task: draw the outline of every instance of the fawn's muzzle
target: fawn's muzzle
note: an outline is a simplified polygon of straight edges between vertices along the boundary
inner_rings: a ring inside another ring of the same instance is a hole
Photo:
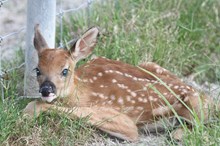
[[[55,83],[53,83],[50,81],[47,81],[43,82],[43,84],[41,84],[39,92],[41,93],[42,97],[49,97],[51,93],[55,94],[56,92],[56,88],[54,84]]]

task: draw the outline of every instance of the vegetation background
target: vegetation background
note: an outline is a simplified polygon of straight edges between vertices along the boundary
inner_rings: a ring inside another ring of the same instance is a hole
[[[137,65],[142,62],[152,61],[173,72],[191,84],[205,91],[213,98],[219,99],[220,93],[220,88],[219,84],[220,80],[220,0],[192,0],[190,1],[180,0],[107,0],[99,2],[93,2],[89,17],[89,19],[84,19],[88,16],[86,9],[64,17],[63,31],[59,32],[59,25],[57,25],[57,47],[60,40],[59,35],[61,32],[64,37],[65,42],[76,38],[91,26],[98,26],[101,32],[97,46],[94,52],[95,56],[104,56],[108,58],[124,61],[130,64]],[[4,96],[6,99],[4,103],[0,102],[0,145],[99,145],[103,144],[110,145],[117,145],[127,143],[110,137],[105,134],[101,133],[86,123],[86,119],[71,120],[65,115],[55,113],[42,113],[41,116],[30,121],[22,117],[22,110],[31,99],[23,99],[19,98],[22,94],[23,72],[23,67],[4,74],[1,80],[1,84],[4,88]],[[140,141],[134,144],[159,145],[174,145],[178,144],[187,145],[219,145],[220,141],[220,124],[219,119],[220,115],[218,111],[216,116],[209,121],[205,126],[202,122],[198,121],[196,126],[190,131],[186,130],[183,141],[181,142],[176,142],[169,136],[172,128],[165,128],[165,133],[152,135],[142,133]],[[19,44],[13,48],[18,48],[15,57],[1,61],[3,68],[7,70],[13,66],[16,66],[24,62],[24,48]],[[85,63],[82,60],[79,65]]]

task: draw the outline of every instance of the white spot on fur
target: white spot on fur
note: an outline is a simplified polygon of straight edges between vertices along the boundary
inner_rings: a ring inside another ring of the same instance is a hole
[[[179,94],[183,95],[186,93],[182,92]]]
[[[134,92],[129,93],[134,97],[136,97],[138,95]]]
[[[110,99],[113,100],[115,100],[115,95],[110,95]]]
[[[109,104],[111,105],[113,102],[114,101],[110,100],[106,103]]]
[[[124,89],[128,89],[128,86],[124,86]]]
[[[137,107],[136,109],[141,111],[145,108],[142,107]]]
[[[174,85],[174,89],[178,89],[180,87],[176,85],[175,87]]]
[[[151,80],[145,79],[143,79],[147,82],[149,82]]]
[[[138,100],[140,102],[144,101],[143,100],[143,98],[139,97]]]
[[[131,101],[131,96],[126,96],[126,100],[129,101]]]
[[[150,80],[151,83],[156,83],[158,82],[154,80]]]
[[[124,73],[125,77],[131,77],[131,75],[127,74],[126,72],[125,75]]]
[[[152,94],[156,93],[152,90],[149,92]]]
[[[80,79],[77,75],[76,78],[76,79],[80,81],[81,81],[81,77]]]
[[[122,88],[122,84],[118,84],[120,83],[117,84],[119,88]]]
[[[116,79],[112,79],[112,83],[116,83],[118,81]]]
[[[100,72],[99,71],[98,76],[102,77],[100,76],[103,76],[103,74],[104,73]]]
[[[97,80],[97,76],[96,78],[94,75],[93,80]]]
[[[165,96],[169,94],[166,92],[162,94]]]
[[[154,100],[153,96],[149,96],[149,100],[152,101]]]
[[[147,103],[148,100],[145,98],[143,99],[143,103]]]
[[[159,100],[156,98],[153,99],[154,103],[155,102]]]
[[[128,87],[123,84],[121,84],[121,88],[123,89],[127,89]]]
[[[185,89],[183,89],[182,92],[187,93],[189,92]]]
[[[94,96],[98,96],[98,93],[92,92],[93,97]]]
[[[161,74],[163,73],[163,69],[159,68],[157,68],[156,71],[156,73]]]
[[[98,96],[103,99],[106,97],[104,95],[100,93]]]
[[[138,81],[146,81],[144,79],[140,78],[138,78]]]
[[[104,88],[104,85],[100,85],[101,88]]]
[[[137,77],[133,77],[133,80],[137,81]]]
[[[174,85],[172,84],[168,84],[169,87],[172,87]]]
[[[134,104],[135,104],[135,100],[131,100],[131,103]]]
[[[186,86],[187,89],[192,89],[188,86]]]
[[[181,108],[182,106],[182,104],[180,103],[176,105],[178,106],[176,107]]]
[[[180,88],[185,88],[185,86],[180,86]]]
[[[198,97],[199,95],[198,91],[197,93],[196,91],[193,95],[193,96]]]
[[[121,97],[119,98],[118,99],[118,103],[122,105],[124,104],[124,101],[122,97]]]
[[[125,89],[129,88],[123,84],[118,84],[120,83],[117,84],[119,88]]]
[[[129,78],[132,78],[132,75],[128,75]]]
[[[115,71],[117,74],[122,75],[123,75],[123,73],[119,71]]]

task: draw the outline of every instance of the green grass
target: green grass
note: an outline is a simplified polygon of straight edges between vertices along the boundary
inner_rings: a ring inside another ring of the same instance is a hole
[[[220,33],[218,30],[220,26],[219,19],[219,15],[215,10],[220,7],[218,0],[208,0],[204,1],[200,0],[185,1],[181,0],[180,1],[172,0],[167,1],[159,0],[151,1],[140,0],[136,1],[118,1],[105,4],[96,4],[91,11],[90,24],[88,27],[86,11],[72,16],[67,15],[64,33],[64,39],[68,41],[80,34],[91,26],[99,26],[101,30],[100,40],[94,52],[94,54],[108,57],[109,58],[122,60],[128,63],[137,65],[141,61],[153,61],[181,76],[184,75],[196,74],[196,81],[208,81],[215,82],[220,80],[220,75],[219,56],[220,50],[218,37]],[[78,32],[74,34],[69,32]]]
[[[158,92],[158,90],[153,86],[149,88],[151,88],[163,99],[166,104],[171,110],[172,112],[175,116],[180,125],[179,127],[183,128],[185,133],[182,143],[184,145],[212,145],[219,144],[220,142],[220,132],[219,134],[220,128],[219,130],[220,123],[219,119],[220,115],[220,111],[219,111],[218,107],[214,107],[214,113],[215,113],[208,121],[204,121],[204,112],[201,112],[200,115],[194,111],[189,108],[184,102],[184,101],[177,96],[163,81],[152,73],[144,69],[140,68],[140,69],[154,77],[157,80],[165,87],[169,90],[171,94],[175,96],[185,108],[187,108],[193,117],[193,121],[189,121],[195,126],[191,129],[188,129],[188,128],[187,124],[182,121],[182,117],[180,117],[172,106],[159,90]],[[167,133],[170,135],[170,139],[166,142],[170,145],[175,145],[177,141],[173,139],[171,133],[173,132],[168,129]],[[203,107],[203,105],[200,98],[199,102],[201,111],[202,111]],[[213,129],[213,128],[218,128],[214,130]],[[166,127],[165,123],[164,126]],[[173,128],[170,129],[174,130]]]
[[[6,103],[0,105],[0,116],[1,114],[0,123],[0,129],[1,127],[0,136],[0,143],[4,145],[8,144],[11,145],[22,145],[20,146],[27,145],[84,145],[85,141],[89,139],[94,131],[94,129],[86,123],[87,119],[81,119],[73,120],[69,119],[67,115],[59,114],[55,112],[45,113],[41,114],[39,117],[32,120],[23,117],[21,111],[25,106],[28,100],[22,101],[10,101],[12,100],[4,102]]]
[[[101,3],[93,3],[88,26],[87,11],[81,11],[77,13],[65,15],[63,30],[64,41],[66,42],[80,35],[91,26],[98,26],[101,32],[97,46],[93,52],[98,56],[104,56],[108,58],[120,60],[131,64],[136,65],[146,61],[152,61],[157,63],[181,77],[193,75],[195,80],[200,83],[207,81],[213,83],[219,84],[220,80],[220,30],[220,0],[193,0],[189,1],[183,0],[131,0],[123,1],[118,0],[114,1],[105,1]],[[29,100],[17,100],[17,97],[22,94],[23,72],[22,68],[11,71],[7,75],[9,76],[8,80],[3,80],[4,88],[4,94],[7,100],[4,104],[0,102],[0,144],[6,145],[8,143],[11,145],[24,145],[28,143],[43,145],[83,145],[91,136],[94,131],[86,122],[84,119],[74,120],[70,120],[67,116],[54,113],[43,113],[40,117],[30,121],[22,118],[22,110]],[[214,117],[212,121],[205,125],[205,126],[198,121],[196,126],[190,131],[186,129],[182,145],[217,145],[220,141],[220,131],[219,112]],[[24,61],[24,56],[20,50],[14,60],[3,62],[3,68],[9,69],[20,64]],[[57,45],[59,42],[59,28],[57,25]],[[166,142],[170,145],[174,145],[175,143],[172,139]],[[80,64],[84,63],[83,60]]]

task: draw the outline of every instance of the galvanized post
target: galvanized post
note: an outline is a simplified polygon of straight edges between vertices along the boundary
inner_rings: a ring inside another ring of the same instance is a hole
[[[27,19],[26,38],[26,42],[25,63],[25,76],[24,91],[24,95],[31,96],[35,96],[39,95],[38,92],[38,84],[37,84],[35,71],[33,70],[37,65],[38,58],[37,57],[37,53],[35,50],[33,45],[34,27],[36,24],[40,24],[40,29],[42,34],[46,40],[50,48],[54,48],[55,42],[55,28],[56,8],[56,0],[28,0],[27,7]]]

